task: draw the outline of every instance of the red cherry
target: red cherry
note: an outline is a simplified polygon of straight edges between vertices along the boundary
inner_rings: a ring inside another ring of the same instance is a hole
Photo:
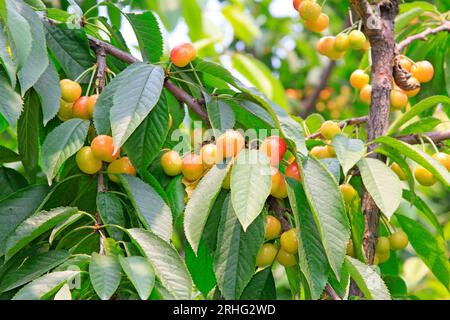
[[[264,153],[269,157],[271,166],[275,166],[278,165],[283,158],[286,151],[286,144],[284,140],[278,136],[270,136],[263,141],[260,147],[260,151]]]

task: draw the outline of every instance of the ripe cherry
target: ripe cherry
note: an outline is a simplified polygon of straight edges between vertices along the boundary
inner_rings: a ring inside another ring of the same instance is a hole
[[[108,176],[110,180],[117,183],[119,182],[119,178],[116,174],[126,174],[130,175],[135,176],[136,172],[135,168],[134,167],[128,157],[123,157],[118,159],[114,160],[109,164],[107,168]]]
[[[378,254],[383,254],[389,252],[390,248],[390,242],[388,238],[386,237],[380,236],[379,238],[378,236],[375,252]]]
[[[203,173],[203,169],[204,170],[201,156],[193,153],[191,153],[186,155],[183,159],[182,164],[182,173],[185,178],[190,181],[194,181],[201,177]]]
[[[294,266],[297,262],[295,255],[287,252],[282,248],[280,248],[277,255],[277,261],[282,265],[285,267],[290,267]]]
[[[420,89],[420,83],[416,78],[412,77],[410,77],[407,81],[409,84],[419,86],[415,89],[411,90],[406,90],[404,91],[407,96],[409,97],[413,97],[417,95],[419,93]]]
[[[166,175],[170,176],[174,176],[179,175],[182,171],[182,164],[183,162],[178,152],[171,150],[162,155],[160,159],[160,163],[163,170]]]
[[[344,199],[344,202],[348,205],[352,203],[354,199],[358,196],[358,193],[351,184],[345,183],[346,184],[341,184],[339,187],[341,192]]]
[[[276,256],[278,251],[277,247],[274,244],[270,243],[265,243],[260,249],[257,255],[256,260],[256,266],[260,268],[263,268],[271,265],[275,259]]]
[[[349,43],[352,48],[356,50],[360,50],[364,48],[366,40],[365,34],[358,30],[354,30],[350,32],[349,37]]]
[[[99,135],[92,140],[91,145],[92,150],[95,156],[99,159],[106,162],[111,162],[116,159],[119,156],[120,152],[120,148],[115,154],[114,151],[114,143],[113,138],[107,135]]]
[[[328,150],[327,146],[315,146],[310,150],[310,154],[314,156],[318,159],[322,159],[331,157],[328,151]]]
[[[270,163],[273,166],[275,166],[280,163],[280,162],[283,158],[286,151],[286,145],[285,141],[281,138],[277,136],[270,136],[263,141],[260,147],[260,151],[264,153],[269,157]]]
[[[295,161],[286,167],[286,168],[285,172],[286,176],[294,179],[300,182],[301,182],[301,176],[298,165],[296,161]]]
[[[282,249],[287,252],[293,254],[297,253],[298,247],[298,241],[296,233],[296,228],[292,228],[287,231],[283,232],[280,238],[280,244]]]
[[[432,158],[438,161],[449,171],[450,171],[450,155],[442,152],[438,152],[434,154],[433,154]]]
[[[345,51],[348,49],[349,45],[349,39],[348,35],[344,33],[341,33],[336,36],[334,46],[335,50],[339,51],[340,52]]]
[[[399,62],[402,69],[408,72],[412,71],[411,70],[412,65],[412,61],[409,59],[403,56],[402,55]]]
[[[277,198],[282,199],[287,197],[288,196],[287,191],[287,186],[286,181],[284,177],[280,172],[279,175],[279,181],[278,188],[272,192],[271,191],[271,195]]]
[[[72,102],[66,102],[65,100],[61,99],[60,102],[60,107],[58,113],[59,120],[66,121],[72,118],[73,116],[72,110],[73,104]]]
[[[354,70],[350,77],[350,83],[353,88],[360,90],[364,87],[369,84],[369,79],[370,81],[369,75],[362,70],[360,69]]]
[[[89,174],[93,174],[97,172],[101,169],[102,165],[102,161],[100,159],[96,158],[90,146],[84,146],[86,147],[83,147],[77,152],[76,157],[76,162],[80,170],[85,173]]]
[[[306,20],[305,23],[305,27],[310,30],[314,32],[320,33],[326,29],[328,27],[329,23],[329,18],[327,14],[323,13],[321,13],[317,19],[313,20]]]
[[[90,118],[92,118],[94,114],[94,109],[98,99],[98,95],[96,94],[88,97],[88,108],[90,116]]]
[[[278,169],[274,167],[271,168],[272,172],[271,171],[272,176],[271,193],[269,193],[273,196],[275,196],[279,190],[282,178],[283,178],[282,175]]]
[[[396,162],[392,163],[390,167],[395,174],[399,177],[399,179],[403,181],[407,179],[406,175],[402,168],[396,163],[394,163]]]
[[[376,253],[375,256],[377,260],[377,264],[380,264],[384,263],[389,260],[390,256],[390,251],[383,253]],[[375,262],[375,259],[374,260]]]
[[[318,52],[322,55],[328,55],[333,49],[335,41],[335,38],[331,36],[327,36],[319,39],[319,40],[316,47]]]
[[[82,89],[80,85],[76,82],[69,79],[64,79],[60,81],[61,94],[62,98],[62,99],[68,102],[72,102],[76,101],[80,97],[82,93]]]
[[[200,151],[200,156],[201,154],[203,165],[204,163],[205,168],[209,168],[215,165],[217,158],[217,149],[216,145],[215,145],[211,143],[203,145]]]
[[[271,215],[267,215],[266,219],[265,234],[265,239],[267,240],[271,240],[277,238],[280,234],[282,226],[281,225],[280,221],[275,217]]]
[[[437,180],[436,179],[432,173],[423,167],[419,166],[415,169],[414,175],[418,183],[424,186],[431,186],[435,184]]]
[[[334,147],[330,144],[329,143],[326,147],[328,153],[328,157],[331,158],[336,157],[336,152]]]
[[[336,123],[330,120],[323,122],[320,128],[320,132],[322,136],[323,137],[328,140],[332,140],[335,135],[341,133],[341,129],[339,125]]]
[[[303,0],[293,0],[293,6],[295,10],[298,10],[299,6],[302,1],[305,1]]]
[[[391,92],[390,97],[391,107],[395,110],[402,110],[408,103],[408,97],[402,90],[398,89],[393,89]]]
[[[88,96],[83,96],[76,100],[72,107],[73,117],[77,118],[86,119],[90,119],[91,115],[88,108],[89,98]]]
[[[393,250],[401,250],[407,247],[409,241],[408,237],[405,232],[401,231],[403,230],[399,230],[390,235],[389,239],[390,243],[390,248]]]
[[[434,69],[432,64],[428,61],[424,60],[425,61],[420,61],[415,63],[411,68],[411,72],[412,76],[422,83],[428,82],[433,78],[434,74]]]
[[[300,16],[305,20],[310,21],[318,19],[321,13],[321,9],[320,5],[312,1],[302,1],[299,6],[298,9]]]
[[[371,99],[372,86],[369,84],[367,84],[361,89],[360,94],[360,99],[364,102],[368,104],[370,103]]]
[[[240,132],[233,130],[228,130],[220,136],[219,136],[216,142],[218,160],[225,158],[232,157],[236,156],[245,146],[245,142],[244,138]]]
[[[192,44],[188,43],[184,43],[176,46],[172,49],[170,55],[170,59],[173,64],[178,67],[184,67],[187,65],[196,58],[197,53],[195,48]]]

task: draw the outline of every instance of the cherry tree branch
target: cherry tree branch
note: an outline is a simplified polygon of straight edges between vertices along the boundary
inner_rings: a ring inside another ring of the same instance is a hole
[[[450,32],[450,21],[444,21],[441,25],[435,28],[428,28],[425,30],[417,34],[408,37],[403,40],[399,43],[398,42],[397,48],[398,52],[401,52],[404,48],[408,47],[411,43],[417,40],[421,40],[423,41],[427,40],[427,36],[436,34],[440,32]]]

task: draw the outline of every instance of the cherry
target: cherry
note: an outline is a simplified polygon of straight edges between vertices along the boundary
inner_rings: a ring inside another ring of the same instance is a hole
[[[172,49],[170,55],[170,59],[173,64],[178,67],[184,67],[187,65],[196,58],[197,53],[195,48],[192,44],[188,43],[184,43],[176,46]]]
[[[420,83],[416,78],[412,77],[410,77],[407,81],[409,84],[419,86],[415,89],[411,90],[406,90],[404,91],[407,96],[409,97],[413,97],[417,95],[419,93],[420,89]]]
[[[115,154],[114,151],[114,143],[113,138],[107,135],[99,135],[92,140],[91,145],[92,150],[95,156],[99,159],[106,162],[111,162],[116,159],[119,156],[120,152],[120,148]]]
[[[408,97],[402,90],[398,89],[393,89],[391,92],[390,96],[391,106],[394,110],[402,110],[408,103]]]
[[[119,181],[117,174],[126,174],[130,175],[135,176],[136,172],[135,168],[134,167],[128,157],[124,157],[114,160],[108,165],[107,170],[109,179],[114,182],[118,183]]]
[[[182,165],[183,161],[180,156],[178,152],[171,150],[162,155],[160,159],[160,163],[163,170],[166,175],[170,176],[174,176],[179,175],[182,171]]]
[[[390,167],[395,174],[399,177],[399,179],[403,181],[407,179],[406,175],[400,166],[396,163],[392,163]]]
[[[58,113],[59,120],[66,121],[72,118],[73,116],[72,110],[73,104],[72,102],[66,102],[65,100],[61,99],[60,102],[60,107]]]
[[[432,158],[438,161],[449,171],[450,171],[450,155],[442,152],[438,152],[434,154],[433,154]]]
[[[360,99],[364,102],[369,104],[371,100],[372,85],[368,84],[361,89],[360,94]]]
[[[401,231],[403,230],[399,230],[394,233],[390,235],[389,239],[390,243],[390,248],[393,250],[401,250],[407,247],[409,241],[408,237],[405,232]]]
[[[279,236],[282,227],[280,221],[275,217],[271,215],[267,215],[266,220],[265,235],[265,239],[267,240],[271,240],[276,238]]]
[[[331,155],[329,153],[327,146],[315,146],[310,150],[310,154],[318,159],[322,159],[331,157]]]
[[[364,48],[366,41],[366,39],[365,34],[358,30],[354,30],[350,32],[349,37],[349,43],[352,48],[356,50],[359,50]]]
[[[80,170],[85,173],[89,174],[93,174],[97,172],[101,169],[102,165],[102,161],[100,159],[96,158],[90,146],[84,146],[86,147],[83,147],[77,152],[76,157],[76,162]]]
[[[270,243],[265,243],[260,249],[257,255],[256,260],[256,266],[260,268],[263,268],[271,265],[275,259],[276,256],[278,251],[277,247],[274,244]]]
[[[182,173],[185,178],[190,181],[194,181],[201,177],[203,173],[203,169],[204,170],[201,156],[193,153],[190,153],[183,158],[182,165]]]
[[[228,130],[220,136],[219,136],[216,142],[217,150],[218,160],[221,159],[236,156],[245,145],[245,141],[243,135],[237,131],[233,130]]]
[[[375,252],[378,254],[388,253],[390,249],[390,242],[388,238],[386,237],[380,236],[379,238],[378,236]]]
[[[292,228],[282,233],[280,239],[280,244],[282,249],[288,253],[294,254],[297,253],[298,247],[298,241],[296,233],[296,228]]]
[[[341,133],[341,129],[339,125],[336,123],[330,120],[323,122],[320,128],[320,132],[322,136],[323,137],[328,140],[332,140],[335,135]]]
[[[351,204],[353,201],[358,195],[358,193],[351,184],[346,183],[340,185],[339,188],[342,194],[344,201],[347,205]]]
[[[364,87],[369,84],[369,79],[370,81],[369,75],[362,70],[360,69],[354,70],[350,77],[350,83],[353,88],[360,90]]]
[[[402,69],[408,72],[412,71],[411,70],[412,65],[412,61],[409,59],[403,56],[402,55],[399,62]]]
[[[277,193],[280,188],[280,184],[282,183],[282,179],[283,179],[282,175],[278,169],[274,167],[272,167],[272,173],[271,171],[272,176],[271,193],[269,193],[273,196],[277,195]]]
[[[282,265],[285,267],[290,267],[294,266],[297,262],[295,255],[287,252],[282,248],[280,248],[277,255],[277,261]]]
[[[96,94],[88,97],[88,101],[87,106],[88,104],[88,109],[90,116],[90,118],[92,118],[94,114],[94,110],[96,103],[98,99],[98,95]]]
[[[80,97],[82,93],[82,89],[80,85],[76,82],[69,79],[64,79],[60,81],[61,94],[62,98],[62,99],[68,102],[72,102],[76,101]]]
[[[280,172],[279,177],[279,181],[278,188],[272,192],[271,190],[271,195],[277,198],[282,199],[287,197],[288,196],[287,192],[287,188],[286,181],[283,175]]]
[[[334,147],[330,144],[326,146],[327,151],[328,153],[328,157],[331,158],[335,157],[336,156],[336,152]]]
[[[321,13],[317,19],[313,20],[306,20],[305,23],[305,27],[310,30],[314,32],[320,33],[326,29],[328,27],[329,23],[329,18],[327,14],[323,13]]]
[[[432,64],[428,61],[424,60],[425,61],[420,61],[413,64],[411,68],[411,72],[412,76],[422,83],[428,82],[433,78],[434,74],[434,69]]]
[[[73,117],[84,119],[90,119],[91,115],[88,108],[89,98],[88,96],[83,96],[78,99],[75,102],[72,107]]]
[[[217,158],[217,149],[216,145],[210,143],[202,146],[200,153],[202,160],[203,163],[206,168],[210,168],[215,165]]]
[[[298,10],[299,6],[302,1],[305,1],[303,0],[293,0],[293,6],[295,10]]]
[[[344,33],[341,33],[336,36],[334,45],[334,49],[340,52],[345,51],[348,49],[349,45],[349,37],[348,35]]]
[[[316,47],[318,52],[322,55],[327,55],[331,52],[332,52],[334,48],[335,38],[332,36],[327,36],[319,39],[319,40]]]
[[[418,166],[415,170],[414,174],[416,179],[418,183],[424,186],[431,186],[435,184],[437,180],[436,179],[432,173],[426,169],[420,166]]]
[[[310,21],[318,19],[321,13],[321,7],[317,3],[307,0],[309,1],[302,1],[299,6],[298,9],[300,16],[305,20]]]
[[[297,162],[294,160],[291,164],[287,166],[285,172],[286,176],[294,179],[300,182],[301,182],[301,176]]]
[[[390,256],[390,251],[388,251],[384,253],[376,253],[375,255],[377,264],[381,264],[389,260]],[[375,263],[375,258],[374,261]]]
[[[275,166],[280,163],[280,162],[283,158],[286,151],[286,145],[285,141],[281,138],[277,136],[271,136],[267,138],[266,138],[262,143],[259,150],[265,154],[269,157],[270,163],[273,166]]]

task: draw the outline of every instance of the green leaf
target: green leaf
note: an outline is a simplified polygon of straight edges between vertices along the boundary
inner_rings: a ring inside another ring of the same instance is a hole
[[[345,265],[350,275],[355,281],[358,286],[361,290],[366,298],[372,300],[391,300],[390,294],[385,284],[377,272],[372,267],[365,264],[353,258],[346,256],[345,261]]]
[[[184,230],[186,237],[194,252],[197,253],[198,248],[207,219],[210,211],[219,192],[230,167],[229,165],[224,166],[220,165],[216,165],[202,178],[193,192],[190,199],[185,208],[184,225]]]
[[[168,203],[171,209],[174,222],[183,212],[185,207],[184,199],[185,193],[185,189],[182,183],[182,175],[173,178],[169,183],[166,189],[166,193],[168,198]]]
[[[127,175],[121,175],[120,180],[122,185],[129,196],[132,203],[140,220],[147,229],[149,229],[158,236],[168,241],[172,238],[172,217],[170,209],[161,197],[152,187],[141,180],[139,178]]]
[[[30,243],[30,242],[49,230],[69,217],[77,212],[78,208],[64,207],[56,208],[49,211],[41,211],[34,214],[25,220],[8,236],[5,249],[6,253],[5,259],[8,260],[21,249]]]
[[[110,111],[110,118],[113,138],[114,138],[115,149],[120,148],[136,129],[144,120],[159,100],[162,90],[164,79],[164,72],[161,66],[152,66],[141,62],[141,67],[136,70],[131,76],[121,81],[117,88],[113,98],[113,105]]]
[[[213,255],[207,248],[203,241],[201,241],[198,248],[197,253],[193,251],[189,244],[186,245],[185,250],[185,254],[186,264],[189,271],[191,275],[195,285],[197,289],[201,291],[204,297],[207,297],[209,292],[213,289],[216,284],[216,281],[213,266]]]
[[[445,245],[445,241],[440,235],[435,236],[431,233],[419,223],[403,215],[396,215],[398,221],[402,229],[408,236],[411,245],[421,260],[425,263],[440,282],[448,289],[450,282],[450,272],[448,258]]]
[[[383,280],[392,296],[405,296],[408,294],[408,290],[405,282],[401,277],[393,275],[383,275]]]
[[[117,75],[105,88],[100,95],[95,106],[94,111],[93,119],[96,130],[99,134],[109,134],[111,129],[110,118],[110,111],[113,105],[113,101],[114,95],[118,88],[123,85],[123,83],[137,71],[141,69],[142,65],[141,63],[137,63],[129,65],[129,67]]]
[[[87,38],[83,29],[79,28],[70,28],[65,24],[59,24],[54,26],[47,22],[44,22],[44,26],[46,30],[47,45],[59,63],[66,74],[71,79],[75,79],[84,71],[92,66],[96,62],[91,55]]]
[[[61,250],[51,250],[53,251],[44,252],[33,255],[28,258],[18,269],[9,271],[7,277],[3,277],[0,283],[0,292],[5,292],[23,285],[31,281],[61,264],[68,259],[70,255],[69,252]]]
[[[91,257],[91,261],[89,265],[89,272],[90,280],[95,291],[101,300],[109,300],[115,292],[120,284],[121,276],[121,266],[119,262],[117,257],[113,256],[107,256],[98,254],[94,252]]]
[[[177,251],[171,245],[154,234],[152,232],[141,229],[128,229],[129,234],[134,243],[138,246],[140,250],[149,260],[154,270],[157,277],[168,291],[173,295],[175,299],[190,299],[192,290],[192,281],[184,263]]]
[[[229,300],[238,299],[247,285],[253,275],[256,265],[256,257],[258,252],[264,241],[264,219],[263,215],[259,215],[248,228],[245,233],[239,221],[228,196],[223,204],[217,239],[217,249],[215,253],[214,270],[219,288],[225,299]]]
[[[388,136],[384,136],[376,139],[376,141],[393,148],[394,149],[417,163],[425,168],[429,171],[439,180],[446,186],[450,185],[450,174],[446,168],[440,163],[424,152],[404,142]]]
[[[397,175],[384,163],[377,159],[365,158],[358,162],[358,167],[361,173],[362,180],[365,187],[379,208],[388,219],[391,217],[400,204],[402,196],[402,185]]]
[[[221,65],[217,63],[210,61],[202,59],[195,59],[192,63],[196,71],[211,75],[228,83],[236,87],[237,85],[235,79],[228,69],[225,68]]]
[[[49,273],[33,281],[21,289],[14,295],[13,300],[36,300],[43,299],[45,300],[49,298],[61,288],[62,286],[73,278],[79,275],[80,271],[59,271],[55,272]]]
[[[86,138],[88,132],[90,121],[77,118],[71,119],[61,124],[48,134],[42,146],[41,157],[41,161],[43,170],[47,176],[49,184],[51,184],[52,180],[56,175],[62,164],[82,147]]]
[[[16,162],[21,160],[21,158],[19,154],[10,149],[0,145],[0,164]]]
[[[339,277],[345,254],[348,241],[350,237],[350,231],[349,222],[345,210],[344,202],[336,181],[330,172],[315,158],[309,157],[303,162],[304,186],[305,192],[317,226],[328,261],[337,278]]]
[[[72,296],[71,294],[70,287],[66,284],[64,284],[55,295],[54,298],[54,300],[72,300]]]
[[[212,97],[206,93],[204,95],[205,97],[207,113],[211,123],[212,128],[219,133],[224,132],[228,129],[232,129],[235,124],[235,115],[233,110],[227,102],[216,97]]]
[[[304,191],[300,184],[293,179],[287,178],[289,200],[294,216],[297,228],[299,263],[302,273],[306,279],[312,299],[319,299],[327,281],[329,271],[329,267],[324,248],[321,242],[320,236]]]
[[[30,180],[34,183],[38,169],[39,149],[40,110],[40,104],[38,96],[33,92],[30,93],[25,101],[24,109],[18,121],[17,135],[18,137],[18,148],[25,171]]]
[[[419,214],[424,218],[442,235],[444,234],[442,227],[439,222],[438,219],[432,210],[426,203],[426,202],[416,195],[414,195],[408,190],[403,190],[403,198],[409,202],[414,206],[417,208]]]
[[[258,38],[262,36],[261,32],[259,28],[254,21],[251,15],[244,11],[242,7],[236,4],[234,5],[228,5],[222,8],[222,13],[228,21],[232,26],[234,30],[235,36],[239,39],[243,40],[246,44],[250,45]]]
[[[201,8],[196,0],[181,0],[180,3],[182,11],[183,17],[188,27],[189,31],[189,36],[192,41],[196,41],[203,38],[203,21],[202,12]]]
[[[408,111],[395,121],[389,128],[388,135],[391,135],[397,132],[400,128],[400,127],[413,118],[418,115],[430,108],[434,107],[440,103],[443,105],[450,105],[450,98],[446,96],[441,96],[437,95],[439,96],[434,96],[426,98],[422,100],[415,105]]]
[[[402,30],[404,28],[409,25],[410,22],[415,18],[421,15],[424,11],[422,8],[418,7],[414,7],[409,10],[398,15],[395,20],[395,32],[396,34]]]
[[[144,61],[149,61],[154,63],[159,61],[163,53],[163,40],[161,32],[156,18],[151,11],[138,14],[131,13],[125,14],[130,23],[133,29],[139,44]]]
[[[272,181],[271,176],[271,169],[269,161],[266,155],[256,150],[243,150],[238,155],[232,168],[231,175],[231,201],[236,214],[245,232],[248,227],[260,214],[264,206],[266,200],[270,193]]]
[[[124,226],[125,224],[125,218],[121,201],[119,197],[115,194],[111,192],[99,192],[97,195],[97,200],[96,200],[98,211],[102,221],[106,225],[111,224],[115,225]],[[116,240],[121,240],[123,236],[123,232],[115,227],[108,227],[107,225],[106,229],[109,235],[110,235]]]
[[[340,180],[341,172],[341,168],[339,162],[336,158],[323,158],[325,159],[320,159],[320,161],[333,176],[336,180],[338,183]]]
[[[32,8],[20,1],[16,1],[16,8],[28,22],[30,26],[32,38],[32,43],[31,50],[24,65],[20,69],[18,73],[18,78],[21,85],[22,96],[31,87],[35,84],[47,68],[49,61],[47,53],[46,42],[44,30],[42,23],[42,21]]]
[[[41,103],[43,115],[43,120],[45,126],[48,122],[55,117],[58,112],[60,107],[61,91],[59,81],[59,77],[53,64],[54,63],[49,63],[47,68],[37,81],[34,86],[34,88],[41,99]]]
[[[400,131],[399,135],[405,135],[417,133],[422,133],[427,132],[432,130],[438,125],[441,123],[441,120],[433,117],[427,117],[420,119],[410,124]]]
[[[314,113],[310,115],[305,119],[305,123],[308,129],[311,133],[317,132],[320,128],[323,122],[325,122],[325,120],[323,116],[321,114],[317,113]]]
[[[16,83],[16,77],[17,67],[15,63],[12,59],[8,50],[8,41],[7,36],[5,32],[3,23],[0,22],[0,61],[2,64],[8,76],[11,83],[12,87],[15,87]]]
[[[26,187],[28,184],[27,180],[18,172],[10,168],[0,166],[0,184],[3,186],[0,190],[0,199],[8,196],[22,188]],[[0,147],[0,151],[2,150]],[[1,245],[1,239],[0,242]]]
[[[265,269],[255,274],[244,290],[240,298],[242,300],[276,300],[276,292],[275,283],[272,272],[271,268],[265,268]]]
[[[336,152],[337,159],[338,159],[343,169],[344,175],[347,175],[348,171],[363,157],[366,151],[363,141],[356,139],[349,139],[344,136],[339,134],[333,138],[333,145]]]
[[[3,115],[11,127],[15,127],[22,110],[22,100],[19,94],[12,88],[10,83],[3,71],[0,70],[0,114]]]
[[[129,138],[125,144],[125,148],[129,157],[136,166],[141,172],[145,171],[147,168],[159,153],[163,144],[166,139],[169,128],[169,116],[168,107],[165,95],[161,95],[161,98],[151,112],[137,128]]]
[[[6,240],[8,235],[12,232],[26,219],[31,216],[41,203],[49,190],[49,187],[45,185],[32,185],[34,186],[27,187],[7,196],[0,201],[0,255],[5,254]]]
[[[142,300],[147,300],[154,286],[155,280],[155,274],[151,265],[147,258],[136,256],[125,257],[119,256],[119,261],[124,271],[132,283],[139,295]]]

